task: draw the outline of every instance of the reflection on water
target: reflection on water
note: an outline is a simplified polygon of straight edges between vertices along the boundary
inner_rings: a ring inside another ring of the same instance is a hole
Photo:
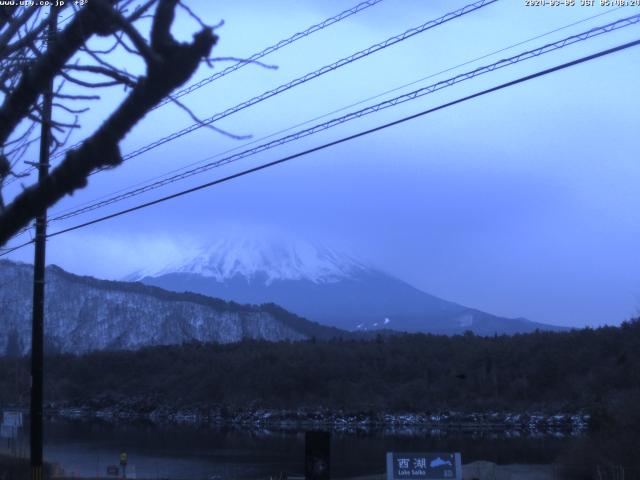
[[[202,479],[216,478],[263,478],[283,472],[296,476],[303,476],[304,448],[304,432],[278,432],[263,430],[244,430],[222,427],[186,425],[158,425],[146,423],[118,425],[93,421],[52,420],[45,424],[45,460],[59,464],[67,474],[105,477],[107,466],[118,464],[119,453],[128,452],[128,473],[141,478]],[[498,463],[552,463],[571,443],[573,438],[556,435],[526,435],[514,432],[449,432],[439,429],[417,430],[404,429],[393,434],[375,433],[334,433],[332,437],[331,471],[334,478],[384,472],[386,451],[461,451],[464,464],[477,460],[486,460]]]

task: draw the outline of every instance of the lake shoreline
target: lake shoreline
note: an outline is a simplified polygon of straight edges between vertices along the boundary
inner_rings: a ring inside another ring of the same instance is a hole
[[[437,412],[373,412],[334,410],[323,408],[303,408],[292,410],[254,408],[233,409],[218,406],[208,407],[173,408],[168,406],[158,406],[154,408],[138,408],[130,404],[105,405],[100,408],[87,405],[50,405],[45,408],[45,416],[51,419],[77,420],[81,421],[98,420],[108,423],[121,424],[143,421],[155,424],[196,425],[278,431],[324,430],[339,432],[392,432],[412,431],[436,434],[440,431],[459,431],[510,432],[514,435],[535,435],[582,436],[588,433],[591,416],[583,412],[572,413],[560,412],[551,413],[538,411],[522,413],[506,412],[459,412],[455,411]]]

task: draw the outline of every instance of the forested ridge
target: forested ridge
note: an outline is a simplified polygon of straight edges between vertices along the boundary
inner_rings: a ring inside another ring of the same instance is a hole
[[[287,419],[287,411],[306,415],[319,409],[325,417],[334,411],[342,418],[380,418],[382,412],[436,414],[455,412],[532,414],[577,413],[588,416],[590,434],[573,442],[557,461],[581,467],[575,478],[583,478],[599,465],[624,465],[631,478],[640,471],[636,447],[640,442],[640,319],[614,327],[556,332],[540,332],[511,336],[478,337],[470,333],[452,337],[419,334],[379,336],[372,340],[339,339],[286,342],[245,341],[232,344],[189,344],[146,348],[138,351],[104,351],[78,356],[68,354],[49,356],[45,362],[45,411],[52,412],[79,408],[84,412],[113,412],[112,419],[145,418],[187,412],[204,412],[210,420],[221,416],[233,422],[242,417],[252,422],[269,410]],[[0,359],[0,405],[29,405],[29,358],[6,356]]]
[[[631,395],[637,396],[640,389],[640,320],[635,320],[616,327],[574,330],[569,332],[540,332],[511,336],[480,337],[468,334],[451,337],[418,334],[386,336],[380,335],[372,341],[348,340],[285,342],[246,341],[224,345],[195,343],[147,348],[137,351],[101,351],[80,356],[58,355],[48,357],[45,366],[46,400],[53,403],[90,404],[98,398],[101,404],[128,397],[140,397],[178,407],[193,405],[226,405],[234,407],[273,408],[323,407],[356,410],[414,411],[440,411],[448,409],[475,411],[502,410],[559,410],[572,411],[611,408]],[[0,362],[0,400],[3,404],[22,403],[28,398],[28,359],[5,357]]]

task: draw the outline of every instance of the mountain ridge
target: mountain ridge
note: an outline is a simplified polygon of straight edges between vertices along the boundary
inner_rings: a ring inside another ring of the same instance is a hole
[[[47,348],[51,351],[81,353],[96,350],[133,349],[145,346],[178,344],[192,341],[229,343],[249,338],[277,341],[284,340],[303,340],[313,338],[331,338],[350,334],[311,322],[276,305],[243,305],[194,293],[178,293],[139,283],[122,282],[75,275],[56,266],[48,266],[46,271],[47,285],[45,300],[45,328]],[[3,308],[0,314],[0,355],[8,350],[10,345],[19,354],[26,354],[31,332],[32,265],[0,260],[0,304]]]

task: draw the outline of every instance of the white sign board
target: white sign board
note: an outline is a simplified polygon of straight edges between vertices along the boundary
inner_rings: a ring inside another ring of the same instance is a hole
[[[3,419],[2,424],[5,425],[19,427],[23,426],[23,416],[22,412],[12,411],[3,411]]]
[[[461,456],[460,453],[403,453],[389,452],[387,455],[387,480],[462,480]]]

